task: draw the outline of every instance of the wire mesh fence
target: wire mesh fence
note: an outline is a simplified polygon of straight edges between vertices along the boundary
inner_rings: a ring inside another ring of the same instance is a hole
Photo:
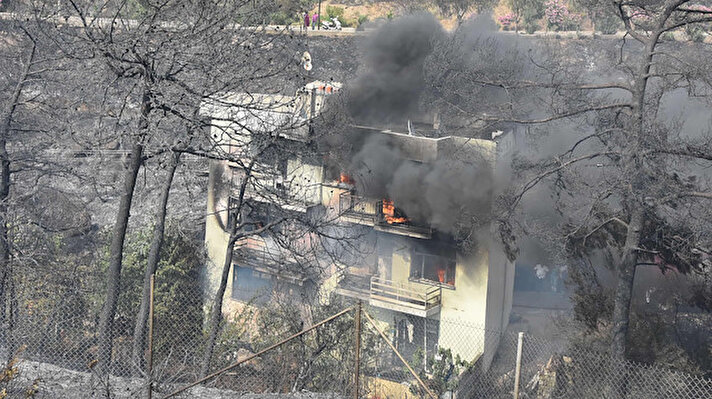
[[[450,398],[515,398],[515,388],[519,398],[693,398],[712,399],[712,381],[700,376],[615,359],[587,348],[528,334],[487,329],[477,324],[434,316],[426,318],[363,304],[360,317],[357,305],[337,303],[303,306],[288,298],[275,304],[249,303],[227,311],[212,353],[206,357],[208,337],[206,320],[210,305],[199,289],[158,284],[154,301],[153,328],[151,338],[151,362],[147,361],[149,338],[136,357],[133,326],[130,316],[115,319],[111,363],[105,373],[96,367],[98,307],[86,302],[57,301],[50,307],[36,300],[27,302],[34,305],[18,307],[13,326],[2,335],[2,356],[9,361],[0,377],[0,397],[62,398],[67,397],[160,398],[375,398],[421,399]],[[119,316],[139,311],[137,302],[120,303]]]

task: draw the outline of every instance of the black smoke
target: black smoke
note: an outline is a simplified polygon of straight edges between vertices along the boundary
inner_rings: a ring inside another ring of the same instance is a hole
[[[461,151],[454,147],[434,149],[434,145],[423,152],[433,155],[422,162],[412,159],[414,148],[403,143],[411,140],[398,135],[372,132],[366,133],[358,129],[345,128],[328,144],[332,151],[337,147],[345,151],[335,158],[343,160],[338,167],[355,179],[357,192],[365,197],[389,199],[412,221],[456,236],[467,233],[489,221],[494,186],[491,162],[479,150]],[[432,111],[423,106],[433,82],[427,80],[427,63],[432,60],[434,52],[444,50],[448,37],[439,22],[430,14],[420,13],[399,18],[384,25],[365,43],[359,75],[345,86],[341,111],[349,115],[352,123],[374,127],[397,126],[394,130],[407,133],[406,120],[421,120],[420,115]],[[472,44],[475,38],[495,29],[479,20],[474,20],[466,31],[467,38],[457,45]],[[465,31],[460,31],[457,35],[465,35]]]
[[[347,108],[352,118],[358,121],[372,124],[403,120],[417,111],[421,95],[425,88],[423,69],[426,59],[431,53],[435,45],[445,37],[445,33],[437,20],[430,14],[421,13],[402,17],[388,23],[376,32],[366,43],[363,57],[362,70],[358,77],[346,86],[347,100]]]
[[[492,170],[486,156],[485,148],[477,148],[473,151],[465,151],[454,149],[448,152],[447,156],[427,163],[411,160],[397,144],[402,140],[395,136],[375,134],[369,137],[361,149],[353,156],[348,172],[356,181],[357,191],[361,194],[373,198],[383,198],[392,200],[397,208],[403,211],[409,220],[457,236],[469,233],[473,227],[482,225],[488,221],[493,193]]]

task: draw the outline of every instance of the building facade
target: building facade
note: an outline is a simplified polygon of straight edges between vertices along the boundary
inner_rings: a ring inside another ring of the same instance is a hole
[[[368,303],[374,316],[384,329],[389,330],[395,342],[406,354],[422,348],[425,361],[440,348],[447,349],[464,360],[489,364],[499,341],[499,333],[507,328],[512,302],[514,267],[492,236],[488,222],[479,227],[476,237],[465,251],[451,233],[435,227],[426,220],[412,220],[392,199],[375,197],[355,181],[364,177],[353,177],[318,158],[305,158],[296,154],[271,165],[268,180],[251,187],[253,191],[277,190],[282,194],[277,202],[272,195],[255,192],[248,194],[254,202],[264,201],[289,211],[306,215],[317,210],[341,225],[359,227],[363,233],[359,245],[367,247],[362,256],[331,259],[318,279],[310,278],[300,271],[300,261],[278,249],[258,235],[237,242],[223,310],[227,315],[246,304],[267,301],[273,295],[307,296],[327,292]],[[386,143],[401,157],[422,167],[443,163],[452,158],[484,160],[493,176],[498,161],[497,142],[490,140],[449,136],[434,138],[414,134],[409,125],[404,133],[363,126],[352,126],[349,134],[362,142],[373,139]],[[290,130],[278,139],[295,145],[308,140],[312,127],[309,122],[319,113],[326,96],[339,90],[340,86],[313,81],[294,96],[250,96],[250,102],[270,103],[269,111],[260,110],[260,115],[245,115],[235,133],[220,143],[227,154],[244,135],[244,142],[257,129],[251,119],[258,117],[264,126],[292,118]],[[229,235],[226,229],[231,198],[240,195],[240,173],[231,161],[214,161],[211,167],[206,224],[206,244],[210,262],[207,272],[207,293],[215,292],[224,262]],[[207,110],[213,118],[215,137],[219,138],[224,129],[220,127],[221,120],[231,123],[218,107]],[[444,320],[480,327],[466,332],[478,336],[466,337],[452,332],[452,325]]]

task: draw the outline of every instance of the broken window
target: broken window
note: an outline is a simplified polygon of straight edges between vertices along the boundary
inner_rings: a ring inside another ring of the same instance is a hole
[[[431,254],[414,251],[412,257],[410,277],[414,279],[431,281],[451,287],[455,287],[455,279],[456,261],[454,255],[451,257]]]

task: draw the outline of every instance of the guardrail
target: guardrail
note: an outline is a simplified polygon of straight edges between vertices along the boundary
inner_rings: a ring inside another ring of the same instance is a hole
[[[424,312],[426,313],[440,306],[441,302],[441,287],[435,286],[430,286],[414,283],[402,283],[384,279],[377,276],[372,276],[370,284],[370,300],[371,304],[402,311],[412,314],[419,315]]]
[[[300,266],[296,259],[275,249],[271,249],[260,240],[252,238],[245,238],[247,239],[238,240],[235,245],[235,259],[243,266],[284,279],[296,284],[301,284],[307,279],[300,270]]]
[[[344,192],[339,195],[339,208],[340,214],[374,218],[378,215],[380,202],[376,200],[371,200],[348,192]]]

